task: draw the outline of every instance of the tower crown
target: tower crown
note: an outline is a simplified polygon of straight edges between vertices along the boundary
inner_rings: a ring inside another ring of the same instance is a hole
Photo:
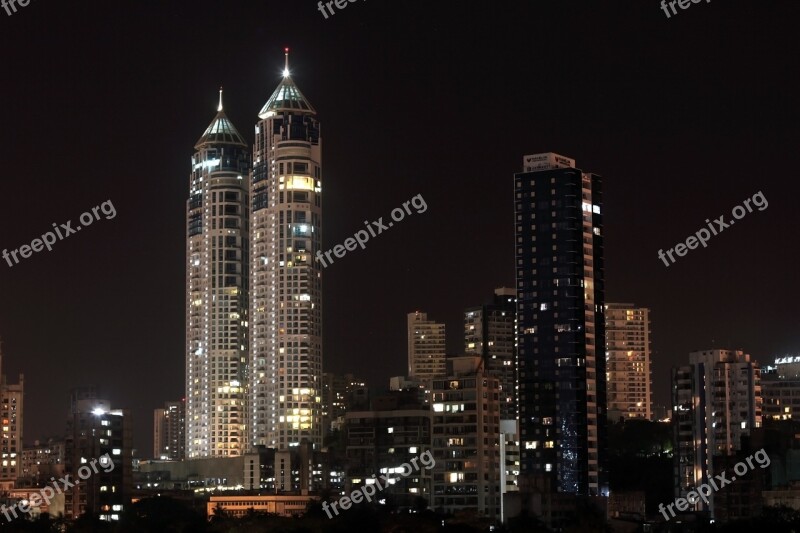
[[[222,94],[223,92],[220,87],[220,96],[217,114],[195,145],[195,149],[199,149],[203,144],[231,144],[243,146],[247,147],[247,143],[224,112],[223,107]]]
[[[283,73],[283,79],[262,108],[258,115],[262,120],[281,112],[303,111],[316,114],[315,110],[297,87],[291,78],[289,69],[288,56],[289,49],[286,47],[285,52],[286,59],[285,66]]]

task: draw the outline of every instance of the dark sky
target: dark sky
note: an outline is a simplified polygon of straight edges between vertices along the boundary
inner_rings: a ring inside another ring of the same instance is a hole
[[[688,351],[714,346],[744,348],[764,363],[777,354],[798,351],[797,224],[791,199],[799,197],[797,33],[800,5],[796,0],[701,1],[667,20],[656,0],[467,2],[356,1],[325,21],[312,0],[139,1],[91,2],[34,0],[11,17],[0,11],[2,123],[0,130],[0,248],[15,249],[106,200],[112,200],[118,217],[98,222],[11,268],[0,262],[0,325],[7,373],[26,375],[25,441],[63,432],[69,387],[92,383],[102,386],[115,406],[134,408],[136,443],[142,456],[151,453],[152,408],[184,394],[184,214],[193,145],[215,114],[217,87],[226,87],[226,112],[250,142],[258,111],[279,82],[284,46],[290,46],[293,78],[316,108],[323,127],[324,247],[329,248],[419,193],[427,200],[428,212],[410,217],[324,271],[325,370],[361,374],[376,388],[406,369],[405,314],[418,308],[447,323],[449,352],[461,352],[461,310],[487,300],[496,286],[514,286],[512,174],[521,170],[522,155],[552,150],[576,159],[579,168],[604,175],[607,301],[632,301],[652,308],[656,402],[668,403],[669,366],[686,361]],[[760,190],[770,203],[666,269],[657,250],[670,248]]]

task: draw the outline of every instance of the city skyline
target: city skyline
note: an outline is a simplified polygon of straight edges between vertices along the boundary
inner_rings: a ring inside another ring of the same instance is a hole
[[[547,40],[553,29],[541,28],[539,36],[508,35],[497,45],[450,45],[426,31],[419,41],[378,50],[364,47],[376,30],[362,25],[365,17],[378,16],[382,25],[398,29],[417,20],[407,10],[361,4],[327,20],[298,6],[271,6],[316,28],[302,39],[287,29],[267,39],[255,22],[246,22],[247,37],[209,54],[226,57],[234,50],[248,53],[243,66],[204,58],[195,78],[180,79],[188,67],[176,66],[176,60],[195,65],[192,40],[169,50],[166,60],[146,64],[129,52],[119,59],[132,68],[104,77],[104,62],[117,44],[106,28],[91,30],[110,47],[98,59],[81,52],[89,41],[58,48],[65,34],[60,28],[7,58],[24,83],[9,87],[13,129],[0,133],[2,145],[12,148],[8,174],[27,177],[0,184],[0,197],[9,199],[0,216],[6,248],[29,242],[56,222],[76,217],[87,206],[111,198],[120,214],[115,218],[1,273],[0,292],[7,304],[0,311],[8,374],[26,373],[26,441],[58,432],[62,421],[48,418],[50,406],[64,402],[70,387],[93,382],[113,392],[113,404],[133,407],[137,449],[147,449],[153,408],[183,395],[184,223],[186,161],[198,132],[206,128],[219,85],[226,86],[226,110],[252,147],[251,131],[266,91],[281,80],[283,46],[293,47],[295,78],[326,119],[326,177],[324,250],[412,195],[423,193],[433,213],[399,227],[361,253],[326,268],[325,372],[362,374],[372,387],[382,388],[406,366],[405,315],[421,308],[448,326],[447,353],[462,353],[463,309],[483,304],[492,289],[514,283],[511,178],[521,155],[552,150],[572,156],[606,178],[607,296],[608,301],[634,301],[653,310],[654,403],[668,403],[669,367],[683,363],[689,351],[725,347],[745,350],[762,364],[800,347],[789,302],[798,287],[787,283],[791,252],[779,246],[779,227],[790,227],[792,186],[779,177],[793,159],[780,141],[795,131],[787,118],[794,103],[763,95],[760,84],[728,75],[730,58],[709,67],[719,81],[689,89],[695,71],[706,64],[694,55],[720,53],[723,41],[739,50],[738,61],[762,78],[780,76],[779,62],[767,56],[785,45],[780,32],[757,44],[736,41],[737,20],[747,20],[759,7],[734,3],[735,9],[715,6],[668,21],[642,6],[630,6],[631,14],[593,7],[579,14],[568,7],[543,7],[538,16],[569,18],[578,28],[589,28],[598,20],[615,22],[641,51],[605,35],[595,44],[620,63],[603,58],[608,73],[592,65],[596,57],[579,44],[560,44],[559,54],[533,53],[531,43]],[[700,223],[761,189],[773,206],[666,270],[655,254],[694,231]],[[492,118],[492,136],[477,129],[471,108],[495,74],[513,78],[512,95],[525,119]],[[587,76],[600,88],[595,95],[539,87],[530,95],[521,81],[515,50],[565,83]],[[435,131],[437,122],[412,120],[406,106],[423,106],[431,96],[420,87],[441,82],[434,96],[452,99],[437,120],[458,125],[459,134],[438,135],[439,143],[415,142],[420,131]],[[62,6],[32,6],[3,22],[6,39],[19,37],[38,21],[61,17],[79,27],[81,11]],[[60,128],[87,120],[95,122],[69,151],[59,144],[38,155],[42,124],[53,124],[54,134],[67,135]],[[481,28],[469,15],[431,6],[425,16],[448,27]],[[695,29],[714,23],[728,39],[713,43],[691,35],[673,36],[677,24]],[[118,133],[122,140],[85,170],[78,155]],[[64,94],[51,93],[47,79],[26,65],[44,64],[54,79],[81,82],[61,84]],[[151,54],[174,36],[155,25],[153,43],[143,45]],[[497,21],[528,20],[531,8],[513,7]],[[124,164],[135,139],[147,139],[153,147]],[[155,87],[136,81],[143,68],[152,68],[163,81]],[[85,60],[69,72],[56,59],[68,51]],[[133,7],[128,27],[148,24],[150,12]],[[237,6],[233,10],[244,19],[264,17],[260,8]],[[619,66],[649,53],[637,74]],[[636,17],[649,36],[640,36],[623,23]],[[678,48],[674,58],[656,45],[667,38]],[[122,380],[109,371],[130,360]],[[760,102],[758,109],[740,101],[743,93]],[[177,18],[182,10],[167,5],[164,15]],[[713,142],[697,143],[700,133],[712,133]],[[17,198],[38,198],[37,210]],[[372,92],[356,96],[353,87],[368,87]],[[640,139],[640,130],[657,132],[647,140]],[[447,241],[446,261],[437,246]],[[39,362],[52,371],[36,374]],[[557,96],[564,105],[549,109]]]

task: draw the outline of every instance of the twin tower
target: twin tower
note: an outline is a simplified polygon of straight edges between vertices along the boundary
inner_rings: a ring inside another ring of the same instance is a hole
[[[322,442],[322,268],[313,258],[321,247],[321,151],[320,128],[315,111],[290,77],[287,48],[284,77],[258,114],[253,151],[222,110],[222,90],[217,114],[195,146],[187,205],[186,306],[186,458],[239,456],[260,446],[285,450],[305,440],[319,447]]]

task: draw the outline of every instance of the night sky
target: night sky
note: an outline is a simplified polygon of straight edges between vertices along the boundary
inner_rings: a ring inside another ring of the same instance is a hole
[[[780,354],[799,352],[796,210],[799,126],[796,21],[800,19],[800,4],[794,0],[719,0],[694,4],[667,20],[657,0],[466,2],[355,1],[326,20],[311,0],[140,1],[92,2],[34,0],[11,17],[0,11],[2,122],[0,129],[0,249],[16,249],[51,229],[110,199],[117,212],[12,267],[0,262],[0,323],[5,369],[13,382],[21,371],[26,375],[25,440],[63,434],[70,387],[97,383],[116,406],[134,408],[135,442],[141,456],[151,455],[152,409],[184,395],[185,205],[193,146],[216,113],[218,87],[224,84],[227,115],[251,143],[258,111],[280,81],[284,46],[291,46],[292,77],[319,113],[323,143],[323,239],[326,250],[419,193],[427,200],[428,212],[413,215],[324,270],[325,371],[356,373],[381,390],[390,376],[406,373],[405,313],[418,309],[447,324],[449,353],[462,353],[462,310],[488,300],[496,286],[514,286],[513,173],[521,170],[523,154],[553,151],[576,159],[578,168],[604,176],[607,301],[632,302],[652,308],[655,402],[668,404],[669,366],[688,361],[688,351],[713,347],[743,348],[763,363]],[[760,190],[770,203],[666,268],[656,252],[673,246]]]

